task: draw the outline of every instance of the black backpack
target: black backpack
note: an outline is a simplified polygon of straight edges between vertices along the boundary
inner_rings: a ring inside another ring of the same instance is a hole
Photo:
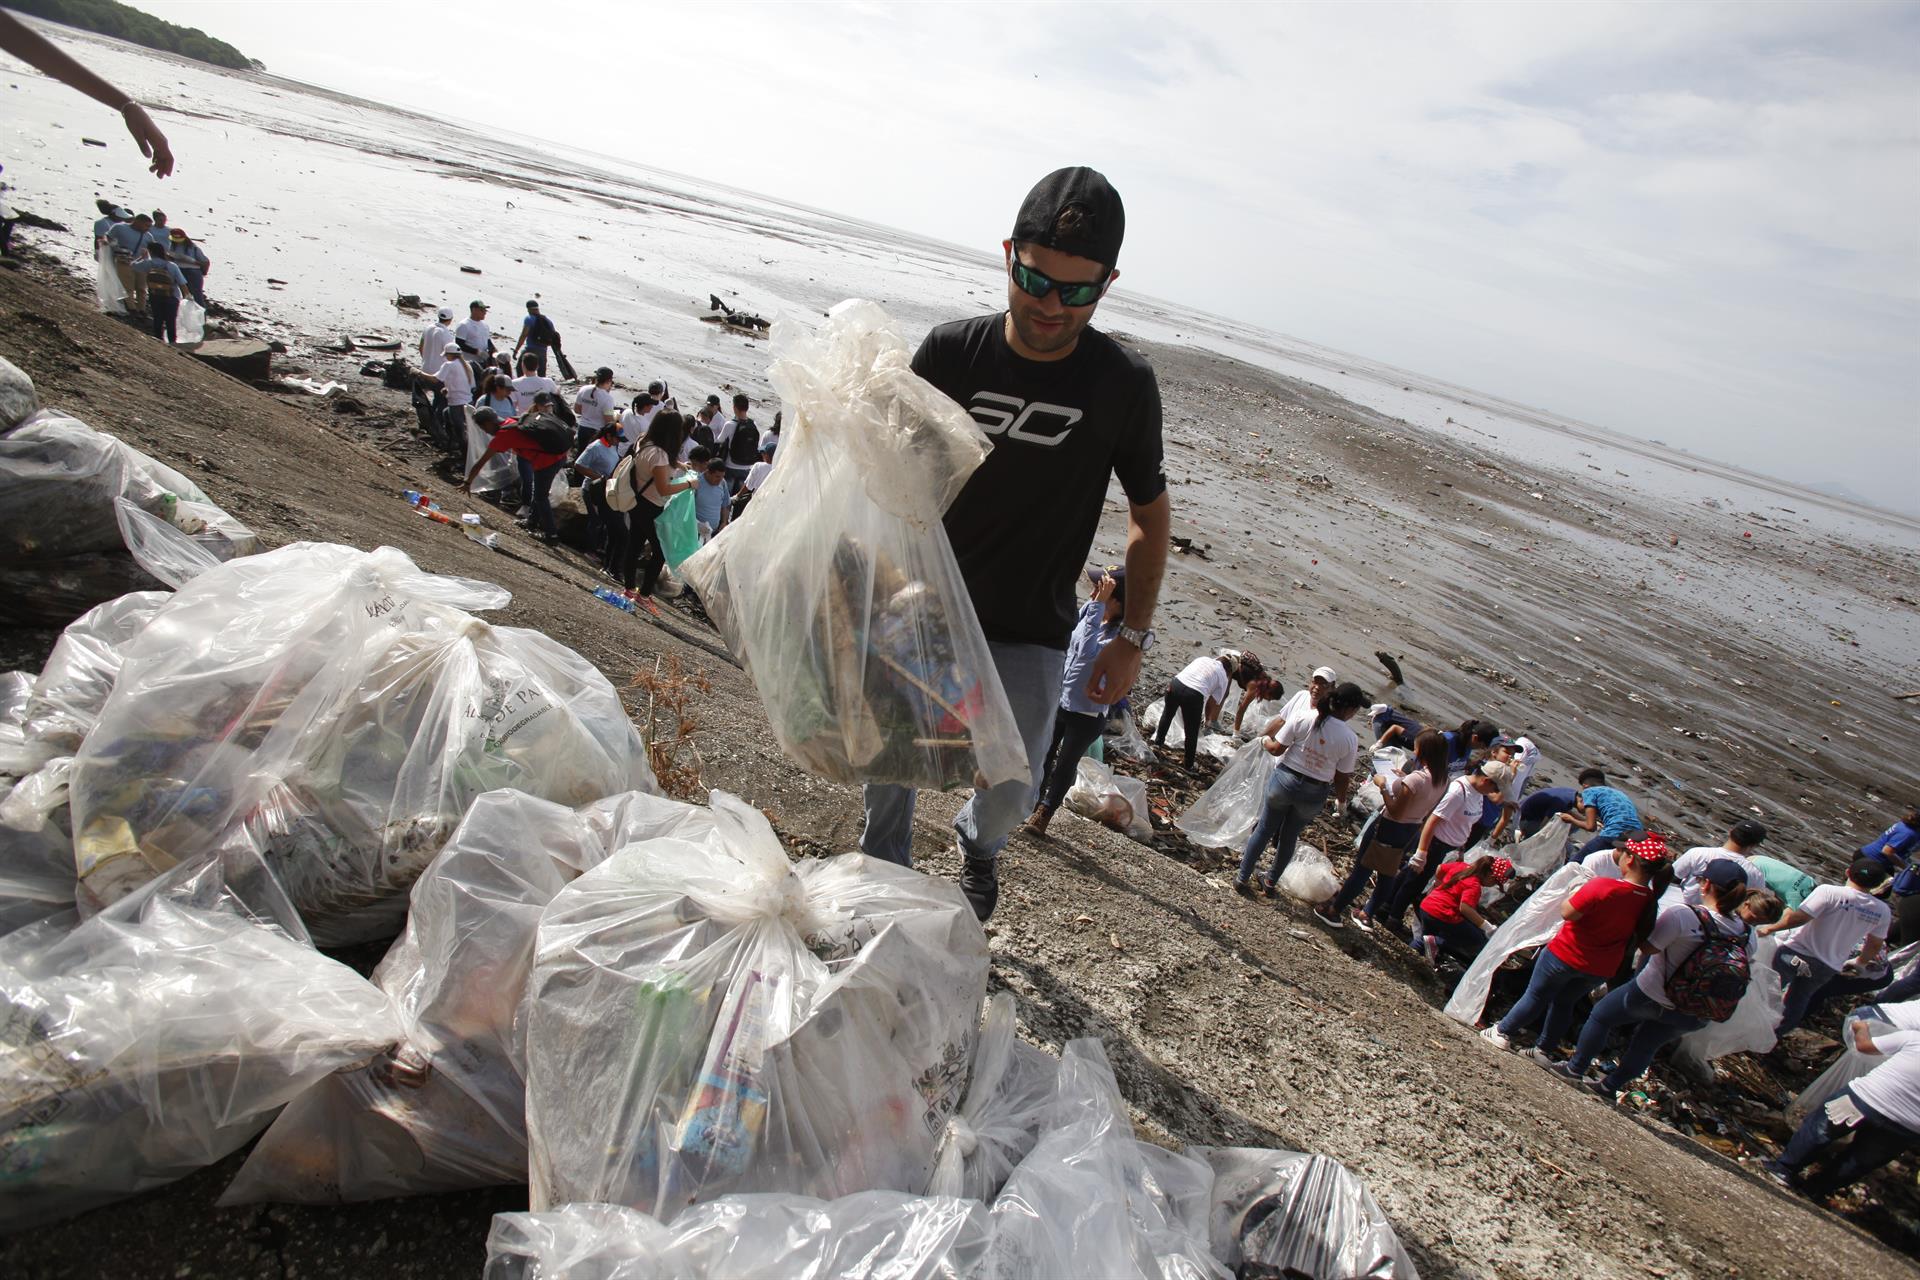
[[[552,413],[536,413],[520,420],[516,425],[520,431],[531,439],[544,453],[567,454],[574,444],[576,431]]]
[[[561,344],[560,336],[552,322],[544,315],[539,315],[529,333],[530,343],[549,348],[558,348]]]
[[[751,418],[738,421],[728,444],[728,462],[737,467],[747,467],[758,461],[759,435],[757,425]]]

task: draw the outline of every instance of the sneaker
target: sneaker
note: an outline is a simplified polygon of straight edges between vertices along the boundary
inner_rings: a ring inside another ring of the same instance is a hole
[[[640,595],[631,596],[634,603],[654,617],[660,617],[660,610],[658,606],[650,596]]]
[[[1587,1082],[1584,1075],[1573,1071],[1570,1060],[1553,1063],[1547,1068],[1550,1074],[1562,1080],[1575,1085],[1584,1086]]]
[[[1767,1160],[1762,1162],[1761,1169],[1776,1184],[1789,1189],[1797,1189],[1797,1181],[1795,1173],[1777,1160]]]
[[[996,860],[964,857],[958,885],[973,908],[979,921],[984,924],[991,916],[997,904],[998,885]]]
[[[1525,1052],[1524,1056],[1530,1061],[1547,1070],[1554,1070],[1560,1062],[1540,1047],[1536,1046]]]
[[[1242,896],[1250,898],[1256,896],[1249,881],[1236,878],[1233,882],[1233,891]]]
[[[1498,1024],[1491,1024],[1479,1032],[1480,1039],[1504,1051],[1511,1051],[1512,1047],[1509,1037],[1499,1029]]]
[[[1616,1101],[1618,1096],[1618,1091],[1605,1084],[1603,1078],[1594,1080],[1584,1080],[1580,1083],[1588,1090],[1605,1101],[1612,1103]]]
[[[1260,891],[1263,896],[1268,899],[1273,899],[1276,895],[1276,887],[1275,882],[1268,880],[1261,882]]]
[[[1344,928],[1344,923],[1339,917],[1337,913],[1332,911],[1325,903],[1312,907],[1312,914],[1320,923],[1331,929],[1339,930]]]
[[[516,518],[523,521],[528,519],[532,514],[532,508],[530,504],[526,504],[521,506],[517,509],[515,514]]]
[[[1351,917],[1352,923],[1361,931],[1371,933],[1374,927],[1374,922],[1363,911],[1356,911]]]

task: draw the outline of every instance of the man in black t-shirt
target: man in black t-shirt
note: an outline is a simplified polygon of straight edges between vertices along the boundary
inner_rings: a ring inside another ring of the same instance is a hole
[[[991,451],[946,512],[944,524],[1028,752],[1031,779],[978,790],[954,820],[963,862],[960,886],[983,921],[997,901],[996,856],[1015,827],[1030,812],[1059,704],[1066,647],[1077,615],[1076,586],[1094,539],[1112,477],[1118,475],[1129,505],[1126,609],[1119,638],[1107,645],[1092,669],[1086,692],[1093,702],[1112,705],[1130,690],[1139,673],[1167,557],[1170,511],[1162,465],[1161,408],[1155,375],[1145,360],[1089,326],[1096,305],[1113,282],[1125,224],[1121,198],[1101,174],[1084,167],[1049,174],[1026,197],[1004,249],[1009,282],[1007,311],[936,327],[914,355],[913,370],[968,409],[992,441]],[[863,851],[909,865],[915,792],[901,786],[867,787]]]

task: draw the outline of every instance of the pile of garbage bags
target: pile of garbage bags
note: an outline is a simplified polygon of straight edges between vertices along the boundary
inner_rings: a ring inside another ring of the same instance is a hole
[[[263,866],[238,855],[180,868],[84,921],[42,921],[0,939],[0,1167],[6,1171],[6,1196],[0,1196],[0,1230],[69,1215],[176,1179],[228,1155],[259,1132],[277,1109],[332,1073],[384,1052],[399,1034],[388,999],[373,984],[312,948],[297,916]]]
[[[124,443],[60,412],[35,408],[31,384],[17,368],[0,359],[0,386],[5,386],[6,419],[0,437],[0,626],[61,626],[99,602],[162,585],[175,587],[212,565],[252,553],[259,544],[253,532],[227,514],[185,476]]]
[[[1029,762],[940,517],[988,452],[988,441],[966,411],[911,371],[909,350],[884,311],[870,302],[847,301],[834,308],[818,334],[786,321],[775,327],[772,381],[791,413],[778,463],[740,519],[683,564],[682,573],[755,683],[781,749],[810,772],[835,780],[946,789],[1027,779]]]
[[[1074,812],[1099,822],[1140,842],[1149,842],[1154,837],[1146,783],[1138,779],[1114,773],[1104,763],[1085,756],[1078,762],[1075,782],[1064,797],[1065,805]]]
[[[1288,1275],[1318,1280],[1417,1280],[1414,1268],[1366,1187],[1333,1160],[1286,1151],[1194,1148],[1182,1155],[1136,1139],[1106,1055],[1097,1040],[1070,1042],[1054,1072],[1038,1139],[992,1198],[872,1190],[831,1199],[786,1192],[723,1195],[663,1219],[623,1205],[580,1203],[496,1217],[488,1243],[487,1280],[527,1280],[547,1276],[708,1277],[751,1275],[866,1275],[989,1280],[1000,1277],[1203,1278]]]
[[[1239,745],[1234,734],[1221,732],[1207,732],[1203,731],[1196,745],[1196,755],[1222,763],[1230,762]],[[1139,727],[1148,738],[1156,734],[1160,720],[1165,713],[1164,700],[1155,700],[1139,716]],[[1168,729],[1164,745],[1176,751],[1185,747],[1186,739],[1184,719],[1176,714]],[[1253,730],[1257,737],[1259,731],[1256,725]]]

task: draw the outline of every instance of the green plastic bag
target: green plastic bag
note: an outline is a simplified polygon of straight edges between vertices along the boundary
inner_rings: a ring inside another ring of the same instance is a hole
[[[693,490],[686,490],[672,496],[657,519],[656,528],[667,565],[675,570],[700,548]]]

